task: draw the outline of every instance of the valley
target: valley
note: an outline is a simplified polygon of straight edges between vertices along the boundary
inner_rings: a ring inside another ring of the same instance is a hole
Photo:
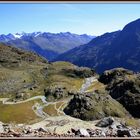
[[[18,33],[14,34],[8,33],[10,34],[4,35],[5,34],[0,35],[0,42],[2,42],[8,45],[9,45],[26,50],[37,53],[45,58],[50,61],[51,60],[60,54],[78,46],[84,44],[88,42],[93,38],[96,36],[91,36],[84,34],[81,35],[75,34],[68,32],[53,33],[45,32],[39,32],[27,33],[21,32],[23,33]]]
[[[63,113],[63,108],[61,108],[65,105],[64,104],[68,103],[69,99],[70,98],[62,100],[55,102],[48,102],[46,101],[46,97],[44,96],[36,96],[32,97],[22,101],[13,101],[15,102],[11,101],[7,101],[11,98],[0,98],[1,106],[1,108],[4,107],[10,108],[11,106],[11,109],[9,110],[15,110],[17,114],[19,111],[15,109],[14,108],[16,108],[18,104],[19,107],[21,104],[21,107],[18,108],[22,110],[22,106],[23,106],[29,103],[30,104],[34,103],[32,107],[31,105],[30,108],[32,108],[32,111],[34,111],[36,115],[42,118],[46,117],[50,115],[51,116],[53,116],[53,112],[57,112],[55,114],[56,116],[60,114],[60,115],[65,113]],[[87,84],[87,79],[89,82],[89,78],[86,78],[85,82],[82,86],[80,90],[81,95],[82,93],[86,91],[82,88],[85,87],[83,88],[88,88],[92,82],[88,85]],[[10,113],[9,111],[9,115],[6,108],[5,110],[7,114],[7,116],[10,116],[11,111]],[[90,78],[95,80],[95,77]],[[25,114],[24,114],[25,117],[27,115]],[[11,121],[13,120],[9,120],[9,122]],[[45,112],[42,111],[44,110]],[[20,113],[19,116],[21,115]],[[92,79],[91,81],[93,81]],[[26,113],[26,111],[24,112]],[[48,110],[48,114],[47,112]],[[4,114],[3,112],[2,114]],[[1,121],[1,117],[0,119]],[[13,109],[12,108],[13,107]]]
[[[18,34],[0,35],[0,108],[0,137],[140,137],[140,114],[139,110],[140,106],[140,84],[139,61],[139,31],[140,19],[138,19],[125,26],[122,31],[118,31],[110,33],[106,33],[100,36],[96,37],[85,35],[78,35],[67,32],[55,34],[43,32],[45,33],[38,32]]]

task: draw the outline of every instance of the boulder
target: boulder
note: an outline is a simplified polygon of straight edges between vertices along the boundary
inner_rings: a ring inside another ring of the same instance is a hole
[[[104,118],[98,122],[95,126],[102,127],[107,127],[113,124],[114,120],[114,118],[112,117],[108,117]]]
[[[41,126],[38,130],[38,131],[45,132],[47,131],[43,128]]]
[[[3,123],[0,122],[0,133],[3,133],[4,132]]]
[[[131,135],[129,129],[118,129],[117,132],[117,136],[119,137],[123,137],[128,136],[126,137],[131,137]]]
[[[69,92],[66,87],[64,87],[60,85],[61,86],[56,86],[52,87],[54,86],[48,87],[45,89],[44,88],[45,96],[47,101],[53,101],[58,100],[62,98],[67,97],[69,94]]]
[[[75,133],[81,137],[90,137],[90,136],[87,130],[83,128],[79,128],[81,129],[77,129],[79,130]]]
[[[95,71],[92,69],[85,67],[74,67],[76,68],[64,69],[61,71],[67,75],[67,76],[77,78],[86,78],[91,77],[96,75]]]

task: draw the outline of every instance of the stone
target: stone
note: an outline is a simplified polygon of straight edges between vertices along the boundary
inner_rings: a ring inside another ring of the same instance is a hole
[[[2,123],[0,123],[0,133],[3,133],[4,131],[4,129]]]
[[[131,137],[131,135],[129,129],[118,129],[117,132],[117,136],[119,137],[123,137],[128,136],[126,137]]]
[[[112,117],[108,117],[104,118],[95,125],[95,126],[100,127],[107,127],[111,125],[112,125],[113,121],[114,123],[114,118]]]
[[[80,128],[77,133],[80,133],[78,134],[82,137],[90,137],[90,136],[87,130],[83,128]]]
[[[101,132],[101,137],[106,137],[106,135],[104,131]]]
[[[47,131],[43,128],[41,126],[38,130],[38,131],[45,132]]]
[[[75,133],[76,131],[78,131],[73,128],[71,128],[71,132],[74,133]]]
[[[138,135],[138,134],[137,130],[133,129],[129,130],[131,137],[134,137]]]

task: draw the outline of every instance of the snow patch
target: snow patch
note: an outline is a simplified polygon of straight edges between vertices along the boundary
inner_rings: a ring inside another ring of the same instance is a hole
[[[20,38],[24,35],[17,33],[12,35],[16,38]]]

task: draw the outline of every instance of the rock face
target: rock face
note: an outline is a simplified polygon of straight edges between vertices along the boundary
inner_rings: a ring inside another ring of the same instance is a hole
[[[121,82],[119,81],[123,80],[123,78],[127,75],[133,75],[134,73],[133,72],[123,68],[115,68],[117,69],[108,70],[103,73],[99,78],[99,82],[100,81],[105,84],[110,84],[110,83],[115,81],[116,82]]]
[[[47,102],[48,101],[51,101],[54,100],[52,101],[56,100],[66,97],[67,97],[69,92],[67,91],[66,87],[58,86],[54,86],[56,87],[51,87],[44,89],[45,94]]]
[[[131,135],[128,129],[122,129],[124,130],[118,129],[120,130],[117,130],[118,137],[122,137],[126,136],[131,137]]]
[[[112,125],[112,124],[114,121],[115,120],[111,117],[107,117],[103,119],[96,124],[96,126],[101,127],[106,127]]]
[[[76,135],[79,135],[81,137],[90,137],[90,136],[87,130],[83,128],[80,128],[76,133]]]
[[[116,68],[118,69],[114,69],[107,71],[106,71],[99,77],[99,81],[107,85],[106,89],[108,90],[110,95],[115,99],[121,103],[134,117],[140,117],[140,110],[139,112],[140,104],[140,75],[138,72],[137,74],[132,72],[132,71],[127,70],[122,68]]]
[[[108,95],[104,93],[102,93],[102,94],[98,92],[99,93],[87,93],[74,95],[73,100],[72,98],[68,105],[64,110],[65,113],[71,116],[82,119],[83,120],[94,120],[99,119],[104,117],[113,116],[122,117],[128,114],[126,110],[116,101],[113,99]]]
[[[65,75],[72,77],[77,78],[75,77],[82,78],[87,78],[95,75],[95,71],[92,69],[84,67],[78,67],[74,69],[63,69],[63,72],[67,74]]]

